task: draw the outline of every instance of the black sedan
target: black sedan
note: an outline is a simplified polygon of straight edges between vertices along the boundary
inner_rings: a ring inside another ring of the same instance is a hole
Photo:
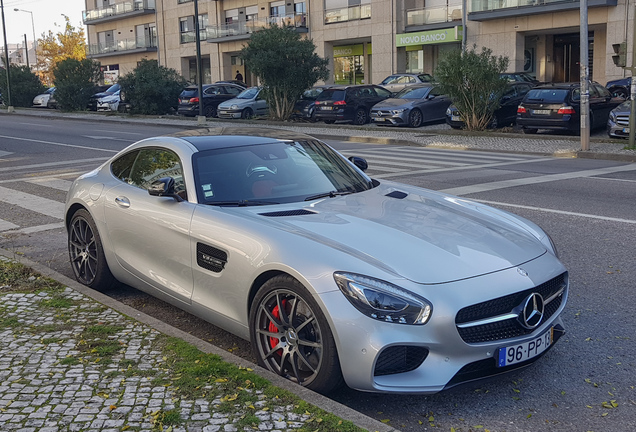
[[[442,122],[445,120],[446,110],[452,101],[445,95],[441,94],[438,88],[431,84],[420,84],[405,88],[393,97],[380,102],[373,107],[371,111],[371,117],[372,121],[378,124],[389,125],[406,125],[412,127],[420,127],[423,123]]]
[[[370,110],[375,104],[392,96],[393,94],[384,88],[376,85],[351,85],[347,86],[334,86],[323,91],[317,98],[315,104],[315,115],[317,120],[322,120],[326,123],[333,123],[336,121],[349,121],[356,125],[360,125],[368,123],[370,119]]]
[[[217,117],[217,106],[223,102],[234,98],[245,89],[235,84],[225,83],[216,83],[203,85],[203,114],[207,117]],[[185,88],[179,96],[178,114],[186,116],[195,116],[199,114],[199,106],[200,100],[198,87],[193,85]]]
[[[318,96],[326,89],[330,87],[330,85],[318,85],[306,90],[302,95],[300,99],[296,101],[292,115],[292,117],[307,120],[313,122],[317,121],[315,114],[315,102]]]

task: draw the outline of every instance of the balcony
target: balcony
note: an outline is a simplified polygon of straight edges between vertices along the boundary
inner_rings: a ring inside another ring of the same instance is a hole
[[[83,21],[85,25],[94,24],[116,20],[125,17],[149,14],[155,14],[155,0],[136,0],[132,2],[117,3],[106,8],[91,10],[87,11],[83,11]]]
[[[180,32],[180,42],[181,44],[186,43],[195,42],[196,40],[196,33],[194,30],[190,31]],[[205,41],[208,37],[208,31],[205,29],[200,29],[199,33],[200,41]]]
[[[141,38],[131,39],[127,39],[104,44],[92,44],[87,47],[87,56],[91,58],[98,58],[117,55],[121,55],[153,51],[157,51],[157,46],[156,39],[150,39],[142,37]]]
[[[453,26],[461,23],[462,17],[462,4],[453,6],[452,5],[436,7],[430,7],[408,10],[406,12],[405,26],[407,31],[415,31],[427,29],[432,29],[448,27],[448,23],[452,23]]]
[[[472,8],[468,15],[468,19],[474,21],[482,21],[520,16],[534,15],[548,13],[571,10],[580,10],[580,0],[472,0]],[[617,0],[588,0],[588,8],[598,7],[617,6]]]
[[[307,15],[303,13],[289,14],[282,16],[271,16],[238,23],[226,24],[207,27],[207,41],[213,43],[217,43],[235,40],[249,39],[251,34],[274,24],[281,27],[285,26],[292,27],[299,33],[305,33],[308,31],[307,24]]]
[[[367,19],[371,18],[371,4],[363,4],[365,5],[354,6],[342,8],[330,9],[325,10],[324,15],[325,24]]]

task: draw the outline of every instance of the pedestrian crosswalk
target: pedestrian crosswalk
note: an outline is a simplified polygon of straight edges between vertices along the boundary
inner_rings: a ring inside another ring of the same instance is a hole
[[[40,175],[21,171],[21,177],[0,180],[0,231],[2,235],[35,233],[41,231],[63,228],[64,196],[60,191],[67,192],[80,171],[66,171],[58,175],[54,174]],[[546,160],[537,156],[448,150],[413,147],[380,146],[371,148],[345,150],[340,152],[347,157],[356,156],[365,158],[369,164],[367,172],[371,177],[380,179],[384,178],[403,177],[427,173],[471,169]]]

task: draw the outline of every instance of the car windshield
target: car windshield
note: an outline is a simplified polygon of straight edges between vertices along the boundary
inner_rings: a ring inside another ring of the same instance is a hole
[[[194,174],[200,203],[214,205],[255,205],[297,202],[323,197],[364,191],[373,187],[372,180],[327,145],[317,141],[278,141],[272,143],[208,150],[195,154],[193,158]]]
[[[239,99],[254,99],[258,93],[259,89],[257,88],[248,88],[240,93],[236,98]]]
[[[396,83],[399,77],[400,76],[390,76],[386,78],[381,82],[381,85],[384,85]]]
[[[426,97],[430,91],[430,87],[407,87],[396,94],[395,98],[404,99],[421,99]]]
[[[52,87],[45,91],[45,94],[51,94],[55,92],[55,87]]]
[[[113,93],[119,90],[120,89],[120,85],[118,84],[114,84],[105,91],[108,93]]]
[[[433,81],[433,77],[429,74],[421,74],[417,77],[423,82],[431,82]]]
[[[528,93],[526,97],[526,101],[541,101],[547,103],[560,103],[565,101],[567,97],[569,90],[565,89],[531,89]]]

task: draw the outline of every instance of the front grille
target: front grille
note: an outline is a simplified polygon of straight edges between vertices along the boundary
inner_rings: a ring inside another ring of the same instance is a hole
[[[463,308],[458,313],[455,320],[457,325],[498,316],[510,313],[521,304],[531,293],[539,293],[546,300],[566,286],[567,273],[564,273],[536,287],[516,293]],[[527,329],[515,318],[511,319],[485,324],[461,328],[457,327],[458,332],[464,341],[468,343],[475,343],[490,342],[522,336],[532,333],[535,329]],[[545,305],[543,321],[549,320],[559,308],[565,295],[565,292]]]
[[[379,376],[395,374],[407,372],[417,369],[421,365],[428,355],[429,351],[427,348],[414,346],[391,346],[381,352],[376,363],[374,372],[374,376]]]
[[[629,114],[621,114],[616,116],[616,124],[624,127],[628,127],[629,125]]]

